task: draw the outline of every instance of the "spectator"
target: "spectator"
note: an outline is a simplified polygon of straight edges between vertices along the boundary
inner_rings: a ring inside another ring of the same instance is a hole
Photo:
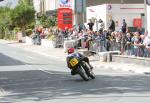
[[[127,24],[124,18],[123,20],[121,29],[122,31],[122,33],[126,33],[127,31]]]
[[[126,36],[126,45],[125,46],[126,54],[130,56],[131,54],[132,56],[132,38],[130,33],[127,33]]]
[[[115,30],[115,24],[114,20],[110,19],[108,22],[108,29],[112,31],[110,32],[114,32]]]
[[[69,30],[68,27],[65,27],[65,28],[63,32],[64,34],[64,38],[67,38],[68,39]]]
[[[103,20],[99,19],[99,23],[98,28],[99,26],[99,31],[102,32],[103,31],[105,26]]]
[[[140,56],[139,43],[140,45],[140,36],[139,32],[135,32],[134,37],[132,39],[134,47],[134,56]]]
[[[121,39],[121,53],[123,54],[125,51],[126,38],[125,32],[124,34],[122,31],[122,30],[118,33],[120,33]]]
[[[43,28],[44,27],[38,27],[36,30],[36,44],[39,45],[41,44],[41,37],[40,36],[42,32]]]
[[[115,32],[112,32],[111,35],[110,39],[111,51],[115,50],[115,40],[116,42],[115,36]]]
[[[89,30],[92,31],[93,31],[93,28],[94,24],[90,18],[88,25],[87,23],[88,27],[89,25]]]
[[[116,46],[116,50],[119,50],[120,52],[121,48],[121,36],[119,32],[116,32],[115,34]]]
[[[143,43],[145,46],[144,53],[144,57],[150,57],[150,35],[147,35],[144,40]]]

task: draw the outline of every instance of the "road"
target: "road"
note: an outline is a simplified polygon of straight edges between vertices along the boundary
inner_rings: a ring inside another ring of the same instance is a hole
[[[7,45],[8,44],[0,44],[0,103],[63,103],[61,102],[70,103],[92,103],[90,102],[97,103],[150,103],[150,76],[148,75],[137,74],[128,72],[118,71],[109,70],[109,69],[105,70],[102,68],[95,68],[94,71],[96,75],[96,79],[85,82],[78,76],[71,76],[69,70],[66,66],[66,64],[64,61],[53,58],[48,57],[37,54]]]

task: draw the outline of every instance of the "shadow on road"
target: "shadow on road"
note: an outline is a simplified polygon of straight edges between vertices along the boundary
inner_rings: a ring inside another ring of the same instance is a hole
[[[12,58],[1,53],[0,54],[0,66],[8,66],[21,65],[25,65],[25,63],[18,60]]]
[[[73,77],[68,74],[69,73],[53,71],[48,71],[50,74],[42,72],[42,71],[35,70],[32,71],[12,71],[0,72],[0,78],[6,78],[4,80],[0,79],[0,87],[9,92],[11,93],[7,95],[7,96],[3,98],[4,100],[13,101],[13,100],[18,101],[28,100],[35,101],[39,101],[56,99],[65,98],[76,98],[76,96],[80,96],[82,95],[89,94],[97,96],[100,95],[115,94],[132,93],[146,93],[150,92],[150,81],[149,76],[140,75],[120,76],[99,75],[97,75],[95,80],[90,80],[92,81],[85,82],[77,76],[78,77]]]
[[[50,65],[47,63],[29,63],[23,62],[19,60],[17,60],[8,56],[4,55],[5,54],[0,53],[0,66],[11,66],[24,65]]]

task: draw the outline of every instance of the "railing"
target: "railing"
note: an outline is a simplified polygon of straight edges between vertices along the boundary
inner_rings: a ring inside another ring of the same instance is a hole
[[[121,51],[121,54],[124,55],[132,56],[145,57],[150,57],[150,50],[146,48],[143,46],[136,46],[131,43],[123,43],[112,41],[104,40],[106,41],[97,40],[93,40],[95,41],[89,41],[89,51],[97,53],[99,52],[112,51]]]

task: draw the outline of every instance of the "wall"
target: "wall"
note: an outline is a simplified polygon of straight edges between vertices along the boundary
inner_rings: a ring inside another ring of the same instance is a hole
[[[105,23],[105,28],[106,26],[105,30],[107,27],[108,18],[110,17],[116,22],[114,23],[118,22],[118,27],[116,24],[116,30],[119,30],[122,24],[122,19],[125,19],[127,23],[128,26],[131,27],[133,26],[133,19],[136,18],[141,18],[141,13],[144,13],[144,4],[104,4],[102,5],[87,7],[86,11],[87,15],[87,21],[93,17],[97,18],[99,21],[100,17]],[[96,31],[95,27],[96,28],[94,24],[94,28]]]
[[[86,21],[88,24],[89,20],[89,19],[93,18],[93,17],[97,19],[97,20],[102,19],[106,25],[106,4],[102,4],[104,5],[93,6],[91,7],[87,7],[86,12],[87,15],[85,16],[87,16]],[[95,31],[96,29],[96,24],[95,22],[94,29]],[[105,25],[105,27],[106,27],[106,26]]]
[[[107,9],[108,16],[109,15],[111,15],[113,20],[116,22],[117,20],[118,24],[118,27],[116,27],[117,32],[120,28],[122,24],[122,19],[125,19],[128,26],[128,27],[132,27],[133,25],[133,19],[136,18],[141,18],[141,14],[145,12],[144,8],[144,4],[120,4],[122,5],[118,4],[112,4],[111,7],[111,9]]]
[[[57,8],[56,4],[56,0],[45,0],[46,7],[46,11],[53,10],[55,10]]]

